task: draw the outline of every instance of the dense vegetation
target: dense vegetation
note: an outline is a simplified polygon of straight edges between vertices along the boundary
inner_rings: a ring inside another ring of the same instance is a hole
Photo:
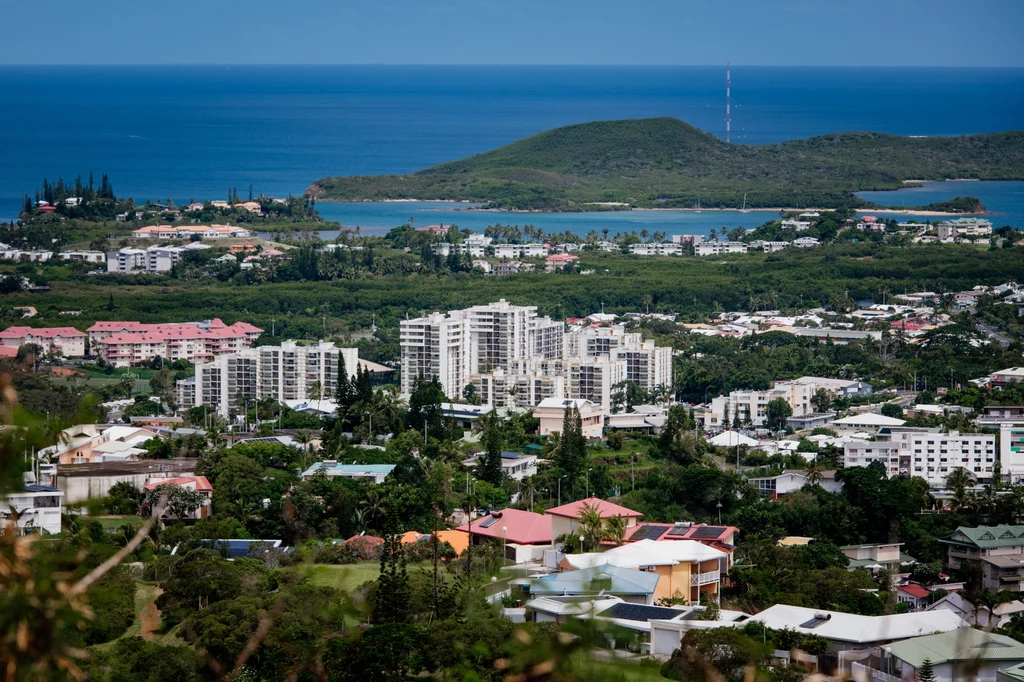
[[[844,133],[763,146],[730,145],[675,118],[655,118],[583,123],[550,130],[489,152],[404,175],[330,177],[315,181],[306,195],[331,200],[443,199],[487,202],[489,206],[515,209],[600,210],[602,202],[619,202],[636,207],[692,207],[699,201],[707,208],[739,208],[746,197],[747,207],[851,207],[868,205],[853,195],[856,190],[898,189],[906,179],[942,180],[947,178],[1024,179],[1024,132],[1013,132],[945,138],[909,138],[871,133]]]
[[[967,289],[979,284],[996,285],[1021,276],[1019,249],[982,250],[968,245],[932,245],[904,247],[859,243],[816,249],[794,249],[771,254],[753,253],[702,259],[644,258],[597,252],[583,252],[580,267],[595,272],[590,275],[535,272],[500,278],[469,272],[355,272],[353,277],[311,284],[293,264],[287,265],[288,276],[257,287],[241,278],[221,282],[211,276],[198,279],[145,276],[103,278],[86,276],[80,264],[21,264],[11,270],[34,280],[46,281],[52,289],[44,294],[17,292],[4,296],[3,307],[34,305],[41,314],[32,324],[89,326],[96,319],[138,319],[149,323],[222,317],[228,323],[243,319],[270,330],[275,321],[277,335],[301,338],[324,332],[367,329],[374,314],[378,326],[397,329],[398,320],[427,311],[457,309],[505,298],[519,305],[539,305],[541,313],[564,317],[590,314],[604,306],[608,312],[651,311],[676,313],[698,320],[715,311],[765,307],[753,298],[767,296],[774,309],[829,304],[836,300],[878,300],[904,291],[929,290],[942,293]],[[62,310],[80,310],[82,315],[72,318],[57,315]]]

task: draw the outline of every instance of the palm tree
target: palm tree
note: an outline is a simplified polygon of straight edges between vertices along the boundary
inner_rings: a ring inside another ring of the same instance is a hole
[[[606,539],[612,541],[616,546],[620,546],[624,544],[627,529],[625,517],[615,516],[607,519],[605,530]]]
[[[815,459],[807,468],[806,472],[808,484],[812,486],[819,486],[824,478],[824,470],[820,463]]]
[[[579,524],[574,534],[578,537],[586,538],[581,543],[581,550],[585,551],[587,546],[596,547],[603,540],[607,539],[608,532],[605,527],[605,523],[598,508],[587,503],[585,503],[580,510],[578,518]]]
[[[374,528],[378,527],[379,521],[385,510],[387,501],[386,496],[381,489],[374,488],[370,488],[361,502],[362,510]]]
[[[322,384],[319,380],[315,380],[310,386],[308,391],[311,400],[318,401],[320,400],[323,394]]]
[[[312,434],[310,430],[304,428],[298,430],[295,435],[295,439],[302,447],[304,454],[308,453],[310,449],[310,444],[312,440]]]
[[[953,494],[953,511],[961,511],[967,507],[969,501],[967,488],[975,483],[972,473],[963,468],[959,467],[950,472],[946,479],[946,486]]]

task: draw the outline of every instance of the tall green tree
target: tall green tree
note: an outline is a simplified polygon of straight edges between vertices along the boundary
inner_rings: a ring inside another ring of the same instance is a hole
[[[917,682],[935,682],[936,679],[933,664],[930,658],[925,658],[916,676]]]
[[[343,356],[339,351],[338,373],[335,396],[338,407],[339,417],[343,419],[347,417],[349,409],[356,400],[356,394],[355,387],[352,382]]]
[[[559,437],[558,447],[555,458],[556,465],[565,471],[570,481],[574,481],[583,471],[586,461],[586,439],[582,432],[582,422],[580,414],[574,403],[566,406],[563,421],[563,427]]]
[[[485,450],[478,460],[476,475],[479,480],[485,481],[498,487],[502,482],[504,476],[501,465],[502,461],[501,453],[504,439],[499,418],[495,409],[489,412],[480,419],[482,431],[481,440]]]
[[[767,402],[765,409],[766,417],[769,427],[775,430],[781,430],[786,426],[786,422],[793,413],[793,409],[785,399],[781,398],[775,398]]]
[[[380,572],[377,583],[372,617],[374,624],[389,623],[403,623],[408,620],[411,600],[411,589],[407,573],[404,548],[401,541],[401,529],[396,508],[393,503],[388,505],[383,536],[385,542],[381,547]]]

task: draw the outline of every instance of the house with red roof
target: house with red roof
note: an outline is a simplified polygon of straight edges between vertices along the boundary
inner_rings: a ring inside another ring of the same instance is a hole
[[[86,334],[72,327],[35,328],[26,326],[16,326],[0,331],[0,346],[17,349],[21,346],[29,344],[39,344],[47,353],[58,352],[65,357],[81,357],[85,355],[85,346]]]
[[[189,515],[182,517],[177,517],[171,509],[165,508],[162,518],[184,518],[201,519],[209,516],[212,508],[212,497],[213,487],[205,476],[183,476],[169,477],[164,476],[151,478],[143,487],[143,491],[146,496],[142,505],[151,507],[157,502],[153,497],[153,492],[165,486],[180,486],[198,492],[202,498],[202,503]]]
[[[553,517],[533,512],[509,508],[504,508],[480,517],[467,525],[460,526],[459,531],[469,532],[471,544],[478,545],[488,542],[501,542],[505,548],[506,557],[516,564],[543,559],[543,550],[551,548],[553,543],[552,524]]]
[[[552,272],[563,269],[567,266],[579,261],[579,257],[568,253],[561,254],[553,254],[545,258],[547,272]]]
[[[627,535],[643,515],[639,512],[627,508],[595,497],[591,497],[586,499],[573,502],[546,510],[546,514],[551,517],[552,534],[554,538],[575,532],[580,524],[580,517],[587,507],[596,509],[604,520],[614,517],[622,517],[626,520]]]
[[[659,523],[645,523],[637,524],[633,530],[627,534],[626,544],[642,540],[665,541],[675,541],[692,540],[727,553],[731,555],[735,548],[735,535],[740,531],[736,527],[724,525],[717,526],[684,522],[671,524]]]
[[[896,588],[896,598],[898,603],[906,603],[911,611],[918,611],[925,610],[929,603],[931,591],[923,586],[913,583],[909,583]]]

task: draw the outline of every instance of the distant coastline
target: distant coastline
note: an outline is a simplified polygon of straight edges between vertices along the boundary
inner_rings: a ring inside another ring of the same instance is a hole
[[[668,208],[648,207],[639,207],[617,204],[613,207],[606,204],[601,209],[590,211],[596,213],[605,212],[652,211],[706,213],[723,212],[730,213],[743,212],[739,209],[731,207],[697,208],[672,207]],[[481,203],[468,200],[436,199],[345,199],[319,198],[317,203],[348,204],[370,203],[375,204],[432,203],[455,204],[477,204]],[[983,211],[975,213],[965,213],[907,208],[878,207],[878,208],[856,208],[856,213],[886,213],[908,215],[933,216],[937,217],[998,214],[990,211]],[[503,214],[527,214],[565,212],[548,209],[521,209],[489,208],[482,205],[453,210]],[[759,207],[746,209],[750,213],[769,213],[824,212],[837,210],[833,208],[811,207]]]

